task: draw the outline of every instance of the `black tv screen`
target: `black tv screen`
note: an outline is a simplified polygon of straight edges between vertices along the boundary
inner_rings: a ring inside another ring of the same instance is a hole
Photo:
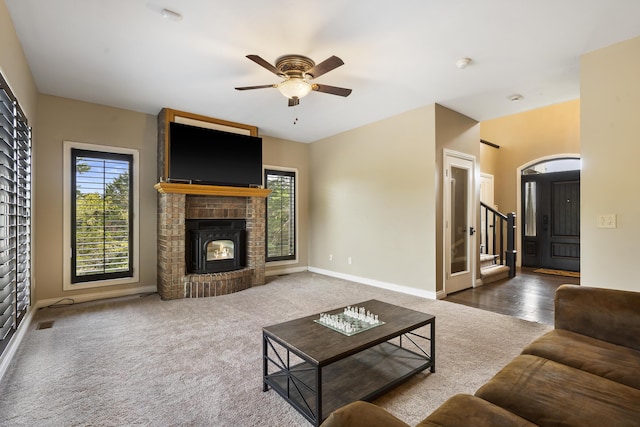
[[[198,184],[220,185],[245,187],[262,185],[262,138],[232,133],[171,122],[169,132],[169,162],[168,181],[173,182],[186,182]]]

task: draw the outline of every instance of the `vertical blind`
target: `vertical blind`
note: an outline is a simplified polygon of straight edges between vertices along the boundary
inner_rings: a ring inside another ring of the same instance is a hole
[[[28,125],[27,120],[3,77],[0,74],[0,353],[4,350],[9,340],[24,317],[30,304],[31,276],[31,130]]]
[[[295,172],[290,171],[270,170],[265,170],[265,188],[273,190],[267,199],[266,214],[266,261],[292,260],[296,258],[295,229],[296,220],[295,209]]]

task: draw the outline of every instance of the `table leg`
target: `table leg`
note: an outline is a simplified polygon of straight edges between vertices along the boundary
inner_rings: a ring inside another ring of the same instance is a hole
[[[316,418],[316,425],[320,425],[323,421],[322,410],[322,376],[321,372],[322,368],[320,366],[316,366],[316,413],[317,411]]]
[[[263,336],[263,392],[267,392],[269,388],[266,381],[266,378],[268,374],[268,349],[267,338],[264,333]]]
[[[436,372],[435,364],[436,360],[435,355],[435,318],[434,318],[431,323],[430,334],[430,348],[431,366],[430,370],[431,374]]]

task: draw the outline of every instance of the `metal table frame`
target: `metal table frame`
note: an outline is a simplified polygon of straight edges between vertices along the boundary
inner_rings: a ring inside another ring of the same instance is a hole
[[[376,343],[357,353],[325,365],[319,364],[303,353],[292,348],[276,336],[263,330],[263,392],[273,389],[315,426],[319,426],[327,414],[338,408],[336,407],[323,412],[323,385],[331,387],[323,382],[323,372],[342,360],[352,359],[361,365],[360,355],[367,351],[380,352],[397,352],[404,358],[409,357],[416,362],[401,375],[379,387],[371,390],[359,390],[360,395],[355,400],[372,400],[416,374],[428,368],[435,374],[435,316],[429,322],[416,328],[430,325],[429,338],[411,331],[399,333],[386,342]],[[428,352],[418,343],[417,338],[429,342]],[[391,362],[396,355],[385,358],[385,363]],[[299,359],[292,363],[292,353]],[[346,400],[343,404],[350,403]]]

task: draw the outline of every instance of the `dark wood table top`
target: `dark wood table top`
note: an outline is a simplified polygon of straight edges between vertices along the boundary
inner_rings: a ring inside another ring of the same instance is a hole
[[[263,333],[283,343],[290,349],[320,366],[326,365],[403,334],[434,322],[436,316],[376,300],[370,300],[350,305],[354,307],[363,307],[372,313],[377,315],[384,324],[351,336],[347,336],[315,322],[319,317],[320,313],[263,328]],[[344,306],[325,313],[333,314],[342,313]]]

